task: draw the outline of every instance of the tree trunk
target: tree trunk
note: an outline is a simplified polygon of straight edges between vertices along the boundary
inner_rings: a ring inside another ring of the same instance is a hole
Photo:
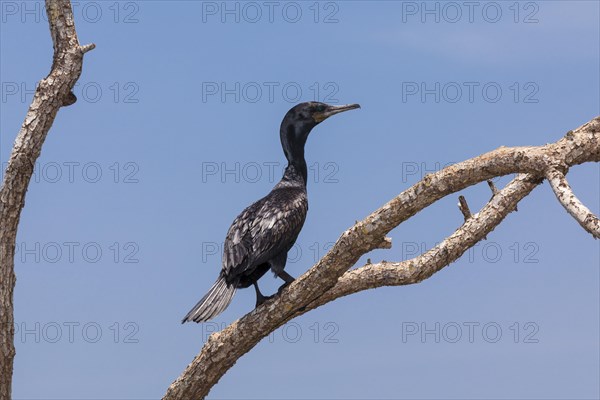
[[[24,206],[26,193],[33,171],[35,163],[40,154],[44,142],[60,107],[72,104],[77,100],[71,91],[81,73],[84,53],[94,48],[94,45],[80,46],[76,34],[70,0],[46,0],[46,7],[54,49],[52,68],[48,76],[39,82],[32,101],[17,137],[6,169],[0,195],[0,378],[0,400],[7,400],[11,398],[13,363],[15,354],[14,336],[13,293],[15,284],[14,259],[17,230],[21,212]]]

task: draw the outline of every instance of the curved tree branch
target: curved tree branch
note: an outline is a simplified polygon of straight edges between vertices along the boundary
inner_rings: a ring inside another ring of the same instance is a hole
[[[596,239],[600,238],[600,221],[574,194],[564,174],[555,168],[550,168],[546,173],[546,178],[559,201],[568,213],[588,232]]]
[[[14,336],[13,292],[16,279],[14,271],[14,259],[16,235],[21,211],[24,206],[25,196],[36,161],[40,154],[43,143],[60,107],[72,104],[77,100],[71,90],[81,74],[84,53],[93,49],[95,44],[80,46],[76,33],[70,0],[46,0],[46,7],[54,49],[52,68],[48,76],[40,81],[36,89],[33,99],[17,137],[6,169],[0,195],[0,358],[0,400],[10,400],[11,393],[13,362],[15,354]]]
[[[510,211],[515,210],[518,202],[530,193],[544,178],[544,171],[561,166],[568,167],[586,162],[600,162],[600,116],[566,135],[555,143],[534,147],[501,148],[430,174],[342,234],[330,251],[313,267],[284,290],[281,295],[265,303],[219,332],[211,335],[199,354],[170,387],[163,400],[204,398],[221,377],[243,355],[250,350],[264,337],[294,317],[343,296],[374,287],[415,283],[425,279],[457,259],[469,248],[482,239],[498,225]],[[370,264],[347,273],[361,256],[381,246],[386,234],[401,223],[441,198],[483,181],[513,173],[522,173],[501,191],[497,192],[481,211],[467,218],[463,226],[437,246],[413,260],[397,263]]]
[[[433,248],[413,259],[401,262],[383,262],[375,264],[368,264],[362,267],[349,271],[342,275],[335,286],[307,306],[305,310],[295,315],[299,315],[341,297],[369,289],[385,286],[397,286],[418,283],[426,279],[458,259],[470,248],[483,239],[499,225],[508,214],[516,209],[517,203],[525,197],[537,186],[542,182],[540,178],[530,174],[524,174],[516,177],[502,190],[497,193],[482,209],[479,213],[470,216],[460,228]]]

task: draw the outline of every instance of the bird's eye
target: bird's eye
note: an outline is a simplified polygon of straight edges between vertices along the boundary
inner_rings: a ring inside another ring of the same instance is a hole
[[[319,105],[316,107],[316,111],[318,112],[322,112],[325,111],[326,107],[323,105]]]

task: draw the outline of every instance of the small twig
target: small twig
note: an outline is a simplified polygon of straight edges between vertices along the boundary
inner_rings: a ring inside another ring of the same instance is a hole
[[[459,200],[458,207],[462,214],[463,214],[465,223],[466,221],[472,217],[472,215],[466,200],[464,196],[460,195]]]
[[[96,45],[93,43],[89,44],[80,46],[80,51],[84,54],[94,49],[95,49]]]
[[[492,192],[492,197],[496,195],[498,192],[498,190],[493,181],[490,179],[491,180],[487,180],[487,182]]]

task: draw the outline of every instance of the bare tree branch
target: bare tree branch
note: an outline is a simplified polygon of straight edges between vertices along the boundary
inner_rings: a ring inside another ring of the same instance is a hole
[[[13,292],[16,279],[14,271],[14,259],[16,235],[21,211],[24,205],[26,193],[35,163],[40,154],[43,143],[60,107],[72,104],[77,100],[71,91],[81,73],[84,53],[94,48],[93,44],[80,46],[77,37],[70,0],[46,0],[46,7],[54,49],[52,68],[48,76],[40,81],[36,89],[33,99],[17,137],[6,169],[0,195],[0,342],[0,400],[8,400],[11,396],[13,362],[15,354],[14,336]]]
[[[347,272],[340,278],[335,286],[306,307],[299,315],[336,299],[345,296],[365,290],[385,286],[395,286],[412,284],[421,282],[459,258],[470,248],[483,239],[511,212],[515,210],[517,203],[526,196],[538,185],[543,181],[539,178],[529,174],[524,174],[517,177],[487,203],[479,213],[473,215],[459,228],[455,232],[432,249],[410,260],[399,262],[383,262],[375,264],[370,264]]]
[[[558,200],[570,215],[587,231],[597,240],[600,236],[600,221],[574,194],[564,174],[555,168],[550,168],[546,173],[546,177]]]
[[[340,297],[358,291],[381,286],[415,283],[427,278],[461,256],[466,250],[482,239],[498,225],[509,212],[515,210],[517,203],[543,181],[544,171],[557,166],[571,166],[583,163],[600,161],[600,116],[563,137],[555,143],[537,147],[501,148],[430,174],[342,234],[330,251],[313,267],[284,290],[281,295],[265,303],[219,332],[211,335],[199,354],[169,388],[163,400],[204,398],[221,377],[243,355],[250,350],[264,337],[294,317]],[[481,211],[467,219],[461,228],[437,246],[413,260],[397,263],[368,264],[358,269],[347,272],[361,256],[381,246],[386,234],[404,221],[443,197],[483,181],[512,173],[522,173],[501,191],[497,192]]]

